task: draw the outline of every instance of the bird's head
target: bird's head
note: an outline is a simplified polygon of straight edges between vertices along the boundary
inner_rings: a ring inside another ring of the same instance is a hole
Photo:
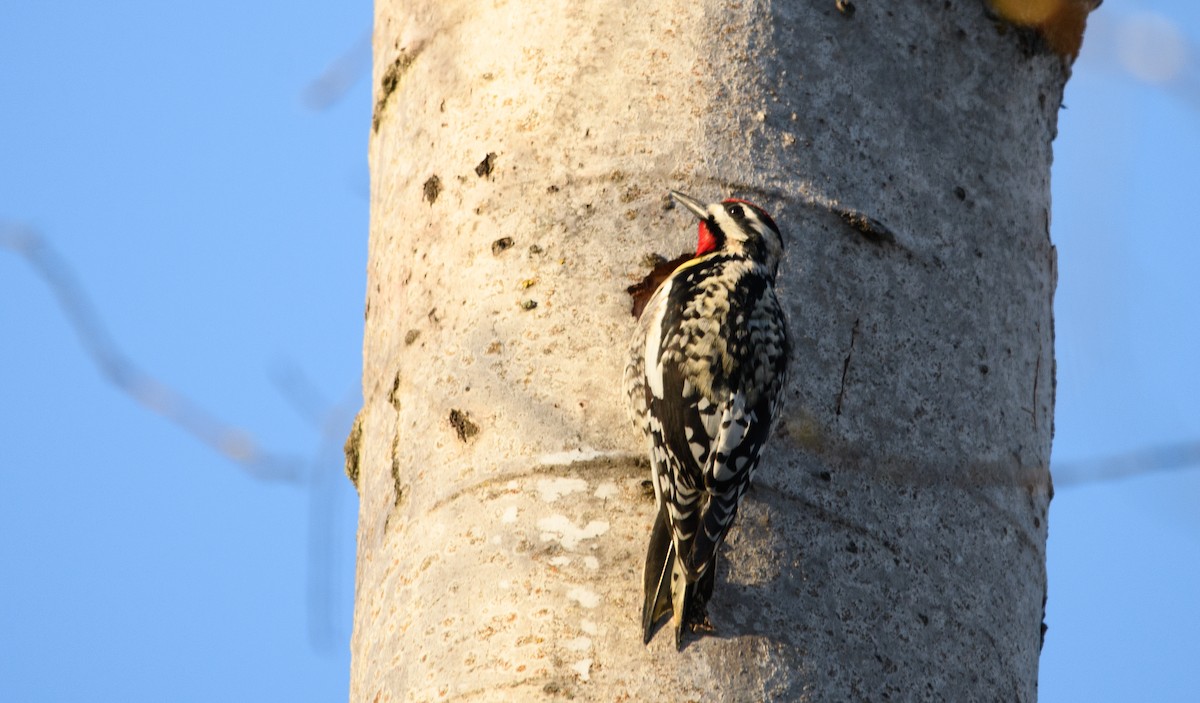
[[[730,199],[706,205],[695,199],[673,189],[670,194],[673,199],[683,205],[700,219],[698,230],[698,242],[695,256],[700,257],[717,251],[745,256],[767,268],[773,276],[776,272],[783,253],[783,241],[779,228],[769,214],[759,206],[744,200]]]

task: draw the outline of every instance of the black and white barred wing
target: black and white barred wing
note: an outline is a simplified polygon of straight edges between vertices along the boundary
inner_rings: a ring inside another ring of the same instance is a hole
[[[706,483],[702,467],[709,463],[720,424],[718,407],[706,399],[684,376],[676,355],[668,353],[658,369],[651,368],[647,386],[652,443],[652,464],[656,493],[669,514],[673,540],[680,554],[688,555],[700,521],[700,510],[707,499]],[[663,396],[657,395],[660,379]],[[653,377],[660,370],[662,376]]]
[[[650,299],[639,318],[627,357],[628,361],[624,373],[623,386],[627,395],[627,410],[630,420],[639,431],[648,434],[647,415],[649,408],[649,396],[646,382],[648,342],[657,346],[658,335],[651,335],[652,327],[660,325],[666,301],[665,286],[661,286]],[[653,355],[652,359],[657,359],[658,349],[649,350]]]
[[[735,519],[740,502],[752,479],[759,462],[762,450],[772,431],[774,408],[778,403],[776,397],[763,397],[754,406],[747,406],[743,393],[734,393],[722,406],[719,416],[718,432],[708,462],[704,465],[703,476],[709,498],[699,517],[700,533],[695,537],[690,556],[690,567],[697,572],[706,570]]]

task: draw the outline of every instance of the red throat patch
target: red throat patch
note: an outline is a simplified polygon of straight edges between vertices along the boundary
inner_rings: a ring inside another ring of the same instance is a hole
[[[708,228],[705,220],[701,220],[698,229],[698,242],[695,256],[699,257],[716,250],[717,246],[716,240]]]

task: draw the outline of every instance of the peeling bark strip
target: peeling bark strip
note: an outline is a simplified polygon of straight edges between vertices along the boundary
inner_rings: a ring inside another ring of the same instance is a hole
[[[1046,229],[1051,151],[1067,68],[1034,34],[988,17],[984,1],[860,3],[784,0],[727,3],[477,2],[470,0],[376,0],[376,125],[368,145],[372,180],[359,471],[360,504],[350,698],[353,702],[541,700],[553,695],[583,701],[696,701],[1036,700],[1043,597],[1053,394],[1052,247]],[[789,250],[778,277],[798,344],[782,433],[764,456],[728,544],[708,614],[719,632],[676,653],[666,637],[643,647],[638,626],[644,558],[654,505],[643,444],[626,417],[621,381],[632,331],[625,290],[652,268],[644,253],[696,251],[696,228],[665,206],[666,189],[751,198],[776,215]],[[443,173],[434,205],[425,183]]]

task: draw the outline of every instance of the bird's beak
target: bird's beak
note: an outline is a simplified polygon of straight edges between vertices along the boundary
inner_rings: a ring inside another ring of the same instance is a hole
[[[705,221],[708,217],[707,209],[705,205],[699,201],[676,190],[670,190],[669,193],[673,199],[683,205],[699,218]]]

